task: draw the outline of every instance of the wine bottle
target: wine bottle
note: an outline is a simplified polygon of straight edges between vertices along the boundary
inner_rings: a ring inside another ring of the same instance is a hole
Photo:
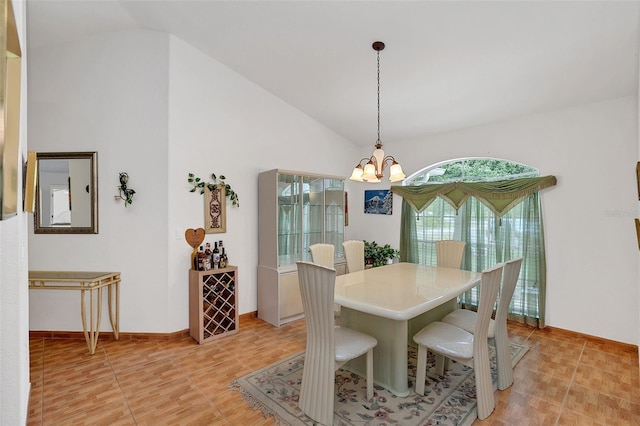
[[[220,260],[220,253],[218,247],[218,243],[216,242],[214,242],[213,257],[213,269],[217,269],[219,268]]]
[[[212,257],[212,253],[211,246],[209,242],[206,243],[205,254],[205,270],[209,270],[213,268]]]

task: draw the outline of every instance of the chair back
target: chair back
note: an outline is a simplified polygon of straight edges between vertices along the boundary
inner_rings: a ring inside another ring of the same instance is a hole
[[[480,290],[477,315],[474,332],[474,354],[483,353],[478,351],[476,347],[478,345],[487,346],[488,352],[488,331],[489,325],[495,304],[502,277],[503,269],[504,265],[501,263],[483,271],[481,279]]]
[[[334,312],[335,269],[312,263],[299,261],[297,267],[307,332],[304,364],[299,404],[303,412],[315,420],[323,424],[332,424],[333,420],[335,369],[336,360],[335,343]]]
[[[465,242],[454,240],[443,240],[435,242],[437,261],[437,266],[450,268],[461,269],[462,265],[462,261],[466,244]]]
[[[517,258],[505,263],[503,273],[502,285],[495,318],[495,323],[494,336],[496,351],[498,389],[503,390],[509,387],[513,382],[513,367],[509,350],[509,343],[507,327],[507,319],[510,303],[517,283],[521,268],[523,258]]]
[[[505,262],[499,300],[495,318],[496,324],[501,323],[506,323],[510,303],[516,287],[520,272],[523,258],[521,257]]]
[[[346,260],[347,268],[348,273],[354,272],[361,271],[365,269],[364,250],[364,241],[360,240],[349,240],[343,242],[344,252]]]
[[[314,244],[309,247],[310,248],[312,261],[313,263],[329,267],[334,269],[334,254],[335,248],[333,244],[317,243],[319,244]]]

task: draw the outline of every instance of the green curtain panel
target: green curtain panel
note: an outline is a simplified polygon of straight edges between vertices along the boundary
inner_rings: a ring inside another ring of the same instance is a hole
[[[540,190],[556,185],[557,181],[555,176],[543,176],[545,177],[526,178],[488,182],[457,182],[438,184],[428,184],[417,186],[391,186],[391,192],[400,195],[418,213],[428,207],[437,197],[441,197],[457,211],[467,200],[471,196],[476,198],[500,218],[519,203]]]

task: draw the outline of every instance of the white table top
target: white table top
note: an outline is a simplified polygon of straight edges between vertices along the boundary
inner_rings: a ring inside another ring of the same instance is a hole
[[[336,276],[335,295],[335,303],[348,308],[394,320],[408,320],[448,301],[479,284],[481,277],[481,273],[455,269],[420,265],[409,263],[399,263]]]

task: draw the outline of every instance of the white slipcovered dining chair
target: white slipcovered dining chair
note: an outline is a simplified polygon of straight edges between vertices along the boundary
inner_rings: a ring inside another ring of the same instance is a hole
[[[503,272],[502,284],[498,300],[498,305],[496,311],[495,320],[490,320],[488,335],[489,341],[492,342],[496,349],[496,360],[498,376],[498,389],[503,390],[508,388],[513,382],[513,366],[509,350],[509,344],[507,328],[507,319],[509,307],[519,276],[523,259],[522,257],[505,262]],[[474,334],[475,325],[477,320],[477,313],[473,311],[464,309],[457,309],[444,317],[441,321],[454,325]]]
[[[311,253],[312,263],[318,264],[332,268],[334,268],[334,256],[335,248],[333,244],[318,243],[311,245],[309,248]]]
[[[322,243],[318,243],[310,246],[311,255],[313,263],[318,264],[332,268],[334,268],[334,257],[335,249],[334,245],[330,244]],[[334,304],[334,317],[339,324],[341,313],[341,309],[340,305]]]
[[[307,334],[303,372],[300,391],[299,407],[307,416],[324,425],[332,425],[334,417],[335,383],[335,371],[348,361],[366,354],[366,375],[367,401],[373,397],[373,349],[377,344],[377,340],[373,337],[358,331],[334,325],[333,312],[336,270],[312,263],[298,261],[297,265],[299,281],[306,323]]]
[[[441,321],[436,321],[428,324],[412,338],[418,345],[418,353],[416,383],[416,392],[420,395],[424,395],[427,361],[427,351],[430,350],[441,359],[445,357],[472,367],[475,374],[477,413],[478,418],[482,420],[489,416],[495,407],[495,401],[489,359],[488,340],[487,336],[489,324],[500,284],[503,266],[499,264],[482,272],[478,313],[473,334],[455,326]],[[444,365],[442,361],[436,361],[436,365]]]
[[[346,258],[347,272],[349,273],[354,272],[361,271],[365,269],[364,251],[364,241],[360,240],[349,240],[343,242],[344,253]]]
[[[437,261],[437,266],[450,268],[461,269],[462,265],[462,261],[466,244],[465,242],[454,240],[441,240],[435,242]]]

